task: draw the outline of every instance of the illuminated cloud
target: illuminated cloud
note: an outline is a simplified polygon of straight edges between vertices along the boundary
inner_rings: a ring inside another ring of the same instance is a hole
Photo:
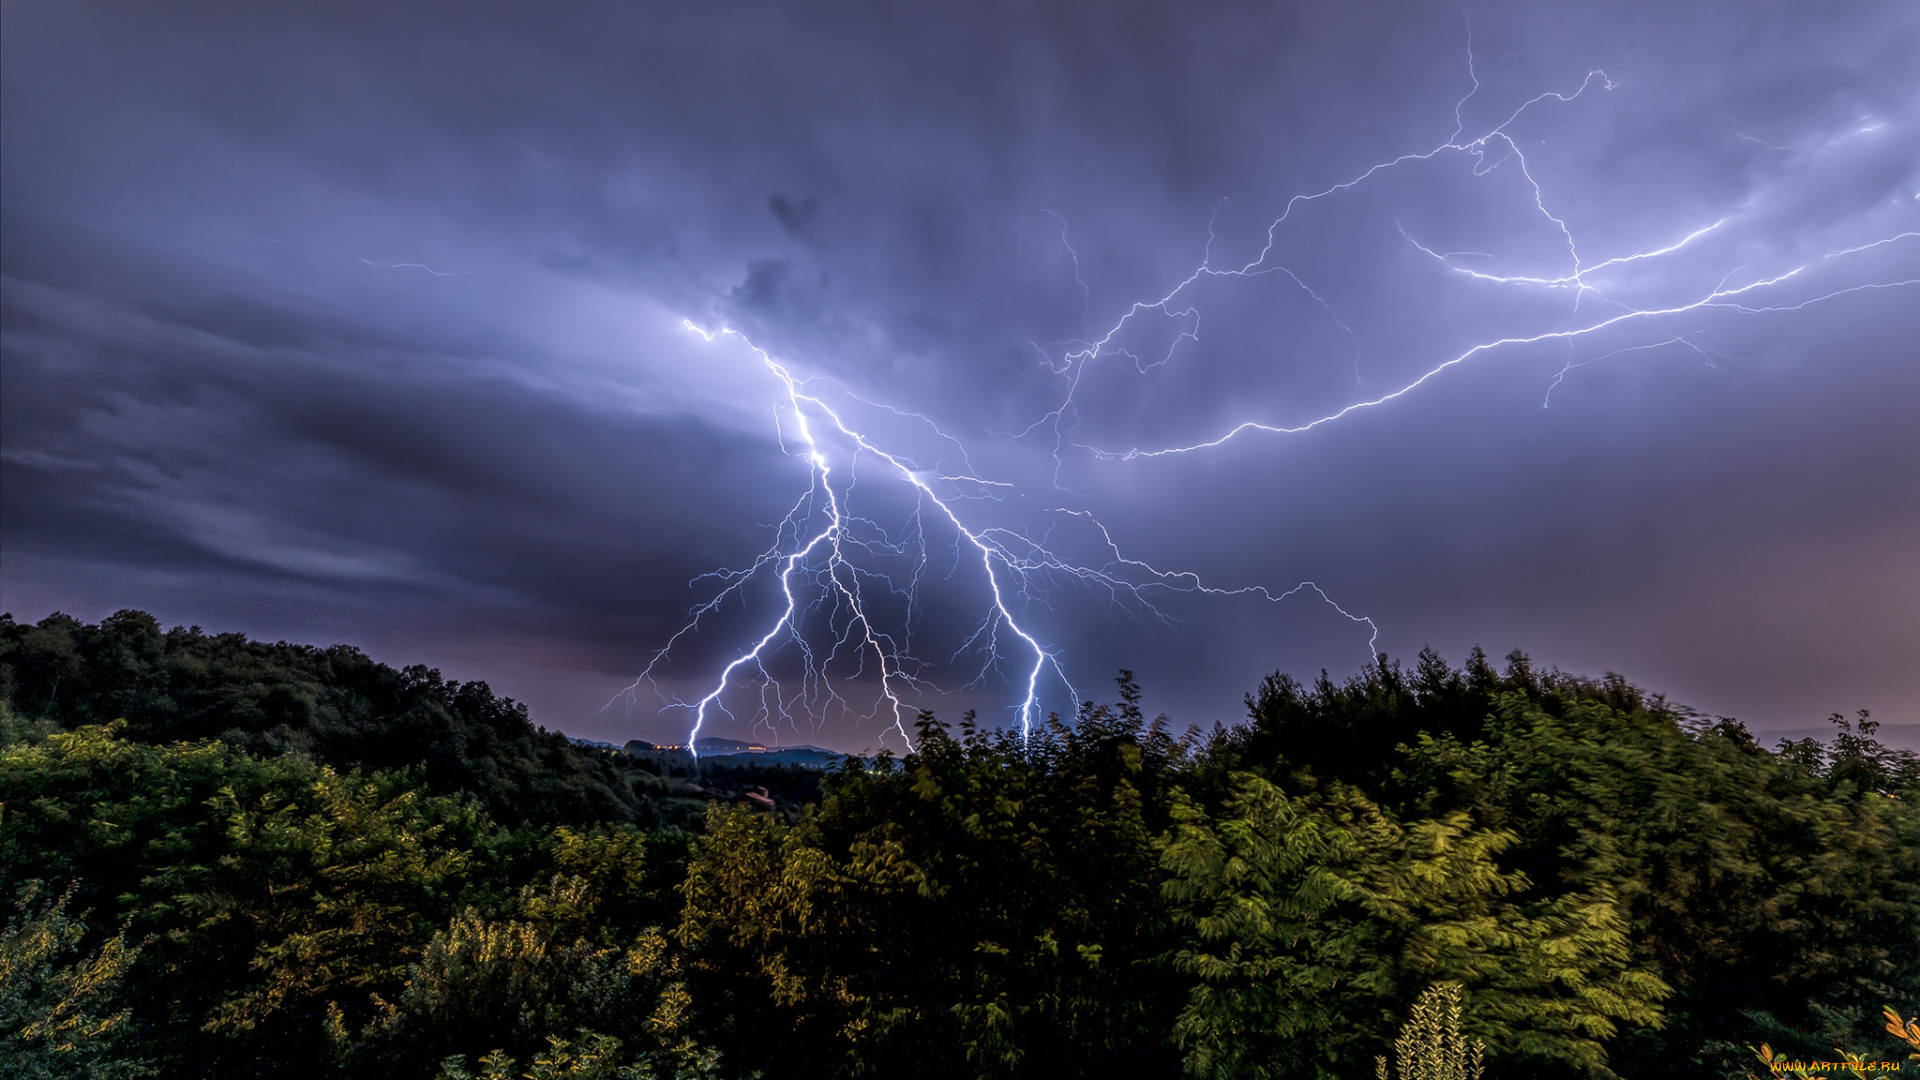
[[[148,606],[164,620],[368,646],[487,678],[569,732],[677,738],[725,671],[782,621],[784,581],[824,603],[800,638],[778,636],[709,703],[838,745],[873,745],[920,705],[1018,725],[1131,667],[1178,722],[1224,720],[1266,670],[1351,672],[1371,651],[1523,647],[1577,671],[1613,669],[1701,708],[1784,729],[1840,708],[1910,721],[1920,685],[1904,657],[1920,634],[1920,363],[1920,235],[1920,19],[1907,4],[1678,10],[1669,5],[1404,7],[1390,23],[1339,6],[1218,4],[1163,9],[1006,4],[942,10],[578,7],[560,16],[317,4],[307,8],[10,6],[2,39],[4,605],[18,617]],[[864,622],[834,583],[878,572]],[[816,465],[794,425],[806,415],[824,441]],[[646,670],[626,709],[595,709]],[[809,683],[805,658],[850,646]],[[826,490],[857,515],[832,531]],[[811,541],[856,545],[791,563]]]

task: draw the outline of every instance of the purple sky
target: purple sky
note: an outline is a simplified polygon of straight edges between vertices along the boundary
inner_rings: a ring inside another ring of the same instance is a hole
[[[1062,710],[1128,666],[1176,723],[1226,721],[1265,672],[1352,674],[1377,648],[1403,658],[1430,644],[1457,663],[1472,644],[1593,675],[1611,670],[1699,710],[1782,731],[1864,707],[1888,723],[1920,723],[1920,13],[1912,3],[1040,4],[117,5],[11,1],[2,9],[0,606],[22,619],[145,608],[164,621],[313,643],[351,642],[392,663],[427,662],[528,702],[537,721],[581,736],[673,740],[726,667],[771,633],[764,663],[736,667],[706,732],[746,737],[773,675],[790,716],[778,738],[860,748],[887,738],[886,688],[902,703],[1016,723],[1037,641],[1047,653],[1036,706]],[[789,580],[803,617],[782,625],[781,559],[821,536]],[[656,661],[694,607],[739,587]]]

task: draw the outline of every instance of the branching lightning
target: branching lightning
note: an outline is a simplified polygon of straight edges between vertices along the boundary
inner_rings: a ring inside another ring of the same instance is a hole
[[[1022,621],[1022,603],[1038,600],[1043,583],[1070,580],[1104,593],[1110,604],[1162,622],[1172,620],[1154,601],[1156,593],[1255,598],[1277,603],[1310,591],[1346,619],[1369,628],[1368,659],[1380,632],[1372,619],[1346,611],[1310,580],[1280,592],[1263,586],[1211,587],[1192,571],[1165,571],[1123,555],[1106,528],[1085,511],[1057,508],[1052,513],[1086,520],[1097,530],[1110,557],[1100,565],[1083,565],[1058,555],[1042,540],[1005,526],[971,526],[955,505],[965,499],[998,499],[1009,485],[973,473],[929,473],[855,428],[825,394],[735,329],[705,330],[688,321],[685,328],[711,343],[722,336],[737,338],[756,355],[784,392],[777,427],[793,434],[792,454],[808,463],[811,485],[780,522],[774,544],[746,569],[711,573],[722,586],[659,651],[629,693],[643,683],[657,685],[654,674],[678,643],[755,580],[769,575],[778,583],[780,611],[760,637],[723,668],[704,696],[670,702],[693,713],[688,745],[694,745],[714,712],[736,720],[724,697],[746,675],[758,682],[756,724],[793,723],[802,712],[815,717],[826,706],[852,707],[831,679],[834,661],[854,658],[855,668],[841,677],[856,680],[871,660],[878,693],[873,714],[884,711],[888,729],[910,745],[908,696],[937,688],[924,678],[909,646],[912,617],[900,633],[880,627],[865,589],[882,588],[912,603],[928,563],[928,540],[922,518],[929,513],[954,534],[954,548],[977,567],[988,596],[985,612],[961,649],[980,656],[970,687],[984,684],[1002,663],[1011,663],[1022,696],[1013,711],[1024,735],[1040,716],[1044,683],[1054,681],[1073,705],[1080,697],[1059,654]],[[858,461],[878,461],[888,477],[909,487],[918,506],[905,536],[896,537],[850,508]],[[858,555],[878,552],[911,558],[913,568],[904,584],[859,562]],[[800,685],[787,687],[770,664],[771,655],[789,645],[800,655]],[[824,648],[809,638],[800,623],[810,614],[823,615],[830,630]],[[942,439],[959,444],[919,414],[879,405],[896,415],[927,423]],[[844,446],[845,464],[836,467],[827,443]]]
[[[732,328],[710,333],[687,321],[686,328],[710,341],[721,335],[740,337],[782,385],[800,451],[811,469],[812,486],[782,521],[775,545],[746,571],[719,574],[726,584],[661,651],[640,678],[646,681],[680,638],[766,568],[774,567],[785,607],[763,636],[722,670],[711,690],[688,706],[694,712],[688,745],[695,745],[711,710],[732,716],[722,698],[737,673],[751,667],[761,684],[761,721],[790,720],[796,705],[846,704],[825,674],[835,656],[849,650],[877,664],[878,689],[893,730],[907,741],[905,691],[921,689],[914,662],[894,635],[877,626],[862,591],[871,582],[898,591],[892,581],[859,566],[852,555],[878,544],[900,551],[918,544],[916,580],[925,564],[924,535],[901,541],[880,535],[876,523],[854,516],[846,504],[858,457],[874,458],[914,490],[921,506],[934,509],[978,560],[991,599],[990,608],[969,642],[984,644],[986,656],[978,677],[983,680],[998,658],[1002,630],[1028,654],[1018,719],[1024,733],[1036,718],[1042,676],[1050,670],[1075,694],[1056,655],[1023,626],[1007,596],[1027,584],[1023,558],[1005,546],[1003,530],[971,530],[922,471],[859,434],[824,397],[806,390],[808,383]],[[768,665],[769,652],[790,641],[803,655],[803,685],[790,697]],[[804,609],[832,605],[828,623],[838,629],[825,656],[818,655],[798,625]],[[815,432],[821,424],[854,449],[846,482],[835,488],[835,469]],[[968,473],[932,477],[948,485],[1000,486]],[[798,541],[789,553],[780,554],[790,534]],[[913,595],[913,582],[904,587],[909,600]],[[798,592],[814,592],[805,604]],[[817,529],[804,527],[818,517]]]
[[[1737,299],[1800,278],[1813,264],[1803,263],[1729,286],[1737,267],[1712,288],[1661,306],[1633,306],[1613,298],[1604,284],[1610,272],[1680,253],[1727,226],[1728,216],[1700,226],[1659,247],[1585,263],[1571,227],[1548,207],[1548,198],[1511,129],[1529,111],[1548,103],[1569,104],[1596,88],[1611,90],[1617,85],[1604,71],[1590,71],[1574,90],[1538,93],[1478,137],[1463,141],[1463,109],[1483,86],[1469,54],[1469,71],[1474,86],[1455,105],[1456,130],[1450,138],[1429,150],[1398,155],[1317,191],[1292,196],[1266,228],[1265,243],[1255,257],[1240,267],[1223,269],[1212,266],[1213,228],[1201,263],[1158,299],[1135,301],[1098,338],[1078,343],[1052,366],[1068,381],[1061,401],[1020,434],[1051,426],[1055,434],[1055,456],[1068,444],[1103,459],[1128,460],[1183,454],[1215,448],[1248,433],[1295,435],[1399,399],[1452,368],[1496,350],[1555,341],[1573,343],[1627,323],[1656,323],[1665,318],[1716,309],[1750,315],[1794,311],[1856,292],[1915,286],[1920,277],[1848,286],[1809,297],[1764,304],[1746,304]],[[1067,423],[1088,368],[1106,356],[1124,357],[1140,372],[1171,362],[1175,350],[1200,338],[1200,312],[1186,297],[1200,281],[1284,274],[1326,311],[1350,338],[1355,332],[1299,274],[1274,260],[1278,235],[1299,208],[1352,190],[1385,171],[1435,160],[1447,154],[1469,155],[1476,178],[1513,163],[1530,191],[1533,211],[1563,237],[1571,268],[1557,276],[1498,274],[1457,264],[1458,256],[1494,257],[1486,252],[1439,252],[1400,229],[1408,243],[1444,266],[1450,273],[1493,285],[1571,291],[1574,301],[1572,316],[1578,318],[1583,301],[1597,300],[1612,312],[1567,327],[1490,338],[1442,360],[1394,389],[1291,424],[1247,419],[1212,437],[1162,447],[1118,449],[1077,441]],[[1135,319],[1155,312],[1185,327],[1162,356],[1148,365],[1114,343]],[[1827,253],[1821,261],[1845,257],[1920,235],[1909,231]],[[1567,363],[1554,377],[1556,387],[1570,370],[1602,358]],[[1684,344],[1706,357],[1710,352],[1683,336],[1660,344]],[[1643,345],[1611,350],[1606,357],[1655,346]]]
[[[1514,127],[1528,113],[1617,87],[1605,71],[1591,71],[1572,89],[1535,94],[1480,134],[1467,138],[1466,106],[1484,88],[1469,45],[1470,88],[1454,107],[1455,130],[1437,145],[1372,164],[1341,181],[1287,198],[1254,258],[1236,267],[1214,266],[1215,222],[1209,222],[1201,262],[1158,297],[1126,303],[1105,330],[1066,342],[1031,342],[1045,375],[1062,383],[1057,401],[1011,439],[1050,430],[1057,493],[1066,454],[1078,450],[1094,461],[1119,462],[1192,454],[1250,434],[1297,435],[1396,402],[1456,368],[1498,351],[1543,344],[1596,345],[1591,356],[1571,352],[1547,385],[1543,405],[1574,370],[1621,355],[1670,348],[1688,349],[1714,367],[1720,354],[1665,323],[1712,310],[1746,316],[1793,311],[1855,293],[1915,286],[1920,277],[1855,283],[1809,295],[1780,295],[1821,264],[1920,237],[1912,230],[1831,251],[1820,258],[1748,273],[1743,262],[1721,270],[1713,285],[1673,286],[1661,303],[1628,302],[1646,265],[1698,254],[1738,220],[1735,212],[1682,231],[1660,245],[1589,261],[1566,218],[1555,213]],[[633,688],[651,684],[677,645],[729,602],[747,602],[746,590],[770,580],[778,592],[777,613],[696,699],[668,698],[691,714],[690,743],[716,713],[737,719],[727,699],[755,695],[754,725],[817,721],[827,707],[858,711],[839,688],[865,676],[877,691],[871,711],[909,745],[907,721],[925,692],[939,692],[912,642],[921,586],[933,571],[931,527],[952,536],[953,574],[970,565],[984,590],[984,610],[952,662],[972,655],[970,687],[983,687],[998,674],[1020,694],[1012,710],[1023,733],[1031,730],[1047,693],[1064,693],[1069,708],[1080,700],[1059,644],[1050,641],[1029,614],[1069,584],[1145,622],[1174,623],[1162,600],[1176,595],[1281,602],[1310,591],[1345,619],[1368,627],[1368,660],[1374,659],[1381,631],[1371,618],[1349,612],[1311,580],[1286,588],[1212,586],[1192,571],[1167,570],[1124,554],[1107,527],[1086,510],[1052,506],[1045,515],[1097,533],[1103,554],[1082,562],[1058,553],[1047,537],[1002,524],[979,524],[972,510],[1020,494],[1017,485],[979,475],[961,443],[922,414],[868,400],[817,377],[805,377],[731,328],[687,328],[709,341],[735,336],[751,349],[781,389],[774,420],[784,449],[807,464],[811,482],[777,527],[775,541],[749,567],[707,575],[720,588],[658,652]],[[1117,358],[1141,376],[1173,362],[1181,348],[1201,341],[1200,282],[1281,276],[1351,340],[1359,379],[1360,336],[1325,293],[1278,257],[1281,233],[1295,214],[1363,186],[1378,175],[1453,155],[1466,156],[1475,179],[1505,168],[1518,171],[1532,220],[1550,226],[1564,245],[1566,269],[1546,274],[1497,272],[1493,252],[1441,251],[1399,226],[1400,235],[1448,276],[1483,288],[1529,290],[1571,299],[1561,324],[1495,335],[1443,356],[1386,390],[1295,421],[1249,418],[1188,442],[1118,448],[1079,438],[1077,417],[1084,381],[1096,364]],[[843,401],[925,425],[959,452],[960,470],[933,471],[858,429]],[[854,510],[853,498],[863,464],[910,495],[915,508],[902,527],[891,530]],[[1085,326],[1093,295],[1068,235],[1067,217],[1028,201],[1021,206],[1021,245],[1029,215],[1051,219],[1072,262]],[[1158,355],[1141,355],[1122,340],[1131,325],[1153,315],[1179,331]],[[774,658],[790,649],[800,673],[783,681]],[[1621,345],[1602,336],[1643,327],[1650,339]],[[883,595],[905,609],[905,617],[885,618],[874,602]],[[875,566],[886,558],[908,564],[903,573]]]

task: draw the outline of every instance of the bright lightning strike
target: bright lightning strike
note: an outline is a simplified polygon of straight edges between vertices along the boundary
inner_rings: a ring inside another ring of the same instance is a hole
[[[1078,340],[1033,345],[1046,372],[1065,384],[1057,403],[1012,439],[1051,428],[1056,491],[1069,447],[1108,462],[1162,457],[1212,449],[1249,433],[1299,434],[1399,400],[1459,366],[1497,351],[1562,341],[1571,349],[1613,331],[1653,330],[1641,343],[1606,342],[1584,360],[1569,356],[1546,387],[1546,401],[1575,369],[1626,354],[1680,346],[1714,364],[1715,352],[1663,323],[1712,310],[1747,315],[1793,311],[1855,293],[1915,286],[1920,277],[1856,283],[1809,295],[1779,296],[1823,264],[1919,237],[1910,230],[1831,251],[1819,260],[1746,273],[1744,261],[1722,269],[1713,285],[1671,286],[1659,303],[1626,301],[1650,282],[1638,272],[1663,260],[1699,259],[1740,220],[1736,211],[1679,232],[1663,244],[1589,261],[1565,215],[1557,214],[1514,129],[1524,115],[1617,86],[1604,71],[1590,71],[1573,89],[1537,94],[1470,139],[1464,110],[1483,86],[1468,49],[1472,87],[1455,105],[1456,130],[1439,144],[1373,164],[1336,183],[1287,199],[1254,258],[1236,267],[1214,266],[1215,226],[1210,221],[1202,261],[1159,297],[1127,303],[1105,330]],[[783,449],[808,465],[810,482],[778,525],[774,542],[749,567],[706,575],[720,586],[655,656],[634,686],[652,684],[675,648],[723,606],[771,583],[778,608],[696,698],[669,702],[691,713],[690,744],[717,713],[733,720],[741,699],[753,698],[753,725],[792,725],[803,714],[817,724],[826,710],[858,711],[840,689],[865,677],[878,685],[867,718],[879,717],[911,747],[906,720],[927,692],[940,692],[912,641],[923,585],[934,571],[933,528],[952,535],[946,581],[967,566],[981,585],[983,611],[951,662],[973,655],[970,688],[1003,677],[1019,694],[1011,710],[1027,734],[1049,694],[1064,693],[1070,709],[1079,700],[1060,649],[1030,615],[1064,585],[1075,586],[1144,621],[1174,623],[1160,601],[1178,595],[1278,603],[1310,591],[1348,621],[1368,627],[1368,661],[1375,659],[1380,632],[1373,619],[1347,611],[1311,580],[1285,589],[1212,586],[1190,571],[1167,570],[1125,555],[1105,525],[1087,511],[1058,507],[1046,513],[1097,533],[1102,555],[1080,562],[1019,528],[976,522],[974,509],[1019,495],[1018,486],[978,475],[961,444],[922,414],[884,405],[804,376],[730,327],[711,332],[685,324],[708,342],[733,336],[749,347],[783,392],[773,413]],[[1200,282],[1279,276],[1308,299],[1352,341],[1358,378],[1361,334],[1327,296],[1278,257],[1281,233],[1295,214],[1359,188],[1383,173],[1464,155],[1475,178],[1512,168],[1523,182],[1525,214],[1549,227],[1564,247],[1565,269],[1546,273],[1498,273],[1493,252],[1441,251],[1399,227],[1407,243],[1471,286],[1568,294],[1572,304],[1560,325],[1495,334],[1435,360],[1394,387],[1295,422],[1245,419],[1206,439],[1116,450],[1077,437],[1079,396],[1090,370],[1105,359],[1123,359],[1141,376],[1172,362],[1181,348],[1201,340]],[[960,470],[922,469],[908,454],[859,429],[841,400],[925,425],[960,453]],[[914,504],[903,528],[891,530],[853,508],[863,466]],[[1071,259],[1084,322],[1094,299],[1063,214],[1023,202],[1020,244],[1029,216],[1050,219]],[[1153,315],[1179,329],[1160,354],[1142,356],[1122,340],[1133,324]]]
[[[686,328],[710,342],[723,335],[741,338],[782,385],[802,457],[811,468],[812,486],[782,522],[776,545],[748,570],[728,575],[723,592],[702,606],[641,676],[646,681],[680,638],[760,572],[774,566],[785,607],[764,635],[722,670],[711,689],[694,703],[689,745],[696,745],[711,710],[733,717],[723,699],[737,673],[750,668],[761,680],[761,720],[790,719],[795,705],[846,704],[827,676],[827,667],[837,655],[850,651],[876,663],[880,693],[893,730],[908,742],[904,693],[922,688],[912,660],[892,633],[877,626],[863,590],[876,582],[898,591],[893,582],[856,563],[854,555],[877,544],[899,552],[905,545],[920,544],[919,561],[924,565],[924,537],[904,541],[868,536],[846,503],[853,486],[854,462],[847,463],[848,478],[836,487],[835,469],[815,429],[820,424],[853,448],[853,458],[872,457],[912,488],[921,506],[934,509],[976,558],[991,598],[990,608],[971,640],[987,647],[980,679],[999,658],[1001,631],[1017,642],[1024,654],[1024,695],[1017,709],[1022,733],[1029,731],[1038,711],[1042,677],[1051,669],[1071,695],[1074,691],[1056,655],[1022,625],[1007,597],[1014,588],[1026,585],[1021,560],[1003,545],[996,532],[971,530],[921,471],[853,429],[830,403],[805,389],[805,381],[734,329],[710,333],[687,321]],[[790,697],[768,665],[769,652],[790,642],[803,656],[803,686]],[[833,606],[828,622],[836,630],[824,656],[818,656],[799,624],[807,607]],[[998,485],[969,473],[936,479],[986,488]],[[798,541],[789,553],[780,553],[789,534]],[[800,593],[814,593],[805,604]]]
[[[871,661],[878,691],[875,710],[908,746],[909,698],[938,688],[921,675],[922,665],[910,652],[911,614],[904,630],[885,627],[867,590],[879,588],[912,604],[929,561],[924,518],[930,515],[952,532],[955,550],[976,566],[987,596],[986,609],[961,648],[981,656],[969,686],[981,686],[1003,663],[1012,666],[1021,697],[1013,709],[1023,736],[1030,733],[1048,686],[1056,684],[1070,706],[1080,700],[1057,648],[1046,645],[1021,615],[1047,582],[1070,581],[1104,592],[1110,604],[1165,623],[1172,619],[1154,603],[1155,593],[1257,598],[1276,603],[1310,591],[1349,621],[1368,627],[1368,660],[1380,633],[1372,619],[1345,611],[1312,581],[1278,592],[1262,586],[1227,588],[1209,586],[1194,572],[1162,570],[1122,555],[1105,526],[1084,511],[1054,511],[1092,524],[1111,556],[1100,566],[1081,565],[1056,553],[1042,541],[1009,527],[971,525],[955,505],[962,499],[1000,498],[1011,485],[972,473],[930,473],[861,432],[815,386],[734,329],[705,330],[688,321],[684,327],[709,342],[736,337],[752,351],[783,391],[780,426],[794,435],[789,453],[808,464],[811,484],[780,523],[774,544],[745,570],[715,572],[722,586],[659,651],[628,695],[643,682],[657,685],[654,673],[683,638],[757,579],[770,576],[778,584],[779,610],[758,638],[722,668],[703,696],[671,703],[693,713],[688,745],[693,746],[714,714],[737,719],[725,698],[749,679],[757,685],[755,724],[793,723],[801,712],[816,717],[827,707],[852,707],[832,679],[835,662],[855,665],[843,678],[859,678]],[[907,486],[917,505],[907,536],[894,537],[850,506],[860,460],[876,461],[889,479]],[[861,561],[861,555],[906,555],[914,564],[903,582]],[[797,652],[801,674],[795,687],[784,685],[770,658],[786,647]],[[816,641],[802,624],[812,615],[823,617],[827,630]],[[924,416],[882,406],[896,415],[924,422]]]
[[[1074,343],[1048,366],[1067,383],[1060,402],[1019,433],[1021,437],[1048,426],[1053,430],[1057,480],[1062,449],[1071,446],[1104,460],[1128,460],[1186,454],[1215,448],[1248,433],[1297,435],[1406,396],[1452,368],[1497,350],[1560,341],[1572,344],[1628,324],[1656,325],[1665,319],[1711,309],[1747,315],[1795,311],[1853,293],[1915,286],[1920,277],[1852,285],[1810,296],[1757,304],[1741,300],[1797,279],[1815,265],[1803,262],[1729,286],[1739,267],[1727,272],[1716,286],[1660,304],[1632,305],[1617,299],[1610,283],[1637,265],[1677,255],[1721,232],[1733,219],[1728,215],[1690,230],[1664,245],[1587,264],[1570,226],[1550,209],[1548,197],[1511,128],[1528,112],[1546,104],[1570,104],[1595,89],[1612,90],[1616,85],[1604,71],[1590,71],[1574,90],[1536,94],[1478,137],[1464,140],[1463,109],[1482,87],[1469,53],[1470,91],[1455,104],[1456,131],[1439,145],[1371,165],[1351,177],[1317,191],[1292,196],[1266,228],[1265,242],[1255,257],[1237,268],[1216,268],[1211,261],[1215,237],[1211,224],[1204,259],[1161,297],[1133,302],[1098,337]],[[1085,377],[1096,362],[1109,357],[1126,359],[1140,374],[1170,362],[1181,346],[1201,340],[1201,312],[1189,295],[1202,281],[1284,275],[1325,311],[1349,338],[1357,340],[1354,328],[1294,270],[1276,261],[1276,243],[1283,227],[1301,208],[1355,189],[1387,171],[1431,161],[1453,154],[1470,156],[1475,178],[1512,164],[1530,192],[1531,212],[1552,226],[1563,239],[1570,268],[1558,274],[1501,274],[1457,264],[1459,256],[1494,257],[1486,252],[1442,252],[1420,242],[1399,225],[1400,236],[1453,274],[1490,285],[1572,292],[1572,319],[1579,320],[1582,302],[1595,299],[1611,311],[1554,329],[1495,336],[1438,361],[1392,390],[1290,424],[1253,419],[1236,423],[1218,435],[1181,444],[1119,449],[1077,439],[1071,421]],[[1183,327],[1161,356],[1146,363],[1117,341],[1135,320],[1155,313]],[[1678,342],[1707,357],[1709,351],[1684,338],[1617,348],[1589,360],[1567,363],[1554,375],[1554,387],[1573,369],[1612,356]],[[1909,230],[1825,254],[1821,262],[1857,254],[1920,235]]]

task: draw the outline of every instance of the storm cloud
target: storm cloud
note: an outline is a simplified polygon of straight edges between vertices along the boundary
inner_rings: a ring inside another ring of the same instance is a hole
[[[1285,599],[1156,593],[1156,612],[1072,573],[1036,573],[1013,604],[1083,693],[1126,666],[1177,723],[1227,720],[1266,671],[1352,673],[1370,652],[1526,648],[1541,664],[1620,673],[1683,703],[1780,731],[1863,706],[1892,723],[1920,719],[1920,66],[1920,14],[1909,4],[1031,4],[133,5],[8,3],[0,69],[0,360],[4,365],[0,602],[19,619],[144,607],[166,622],[366,648],[392,662],[426,661],[526,700],[545,725],[596,737],[672,738],[716,673],[768,628],[779,598],[759,579],[678,643],[655,688],[601,712],[725,581],[702,574],[754,565],[810,482],[780,384],[735,328],[925,477],[977,476],[992,485],[939,481],[970,527],[1043,541],[1075,567],[1114,567],[1114,552],[1224,588],[1318,586]],[[982,584],[935,521],[918,606],[893,610],[929,680],[915,703],[1010,722],[1024,664],[981,659]],[[877,529],[909,529],[917,500],[869,455],[857,466]],[[830,745],[874,746],[884,727],[857,706],[787,730]],[[1293,428],[1416,387],[1297,434],[1253,429],[1192,453],[1243,423]]]

